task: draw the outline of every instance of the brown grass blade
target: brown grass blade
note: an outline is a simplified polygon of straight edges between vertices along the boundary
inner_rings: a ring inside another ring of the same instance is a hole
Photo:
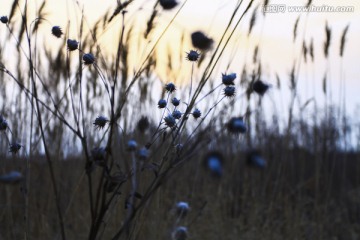
[[[276,73],[276,81],[277,87],[280,91],[281,87],[281,83],[279,75]]]
[[[311,98],[309,99],[302,105],[300,109],[301,109],[302,112],[313,100],[314,102],[314,98]]]
[[[146,30],[144,34],[144,38],[147,39],[148,36],[153,29],[155,25],[154,22],[157,15],[158,11],[154,8],[152,13],[148,21],[147,22],[147,26]]]
[[[41,4],[41,5],[38,11],[37,18],[37,20],[36,20],[32,31],[33,33],[36,32],[40,25],[43,21],[43,20],[46,15],[46,12],[45,14],[44,9],[46,4],[46,0]]]
[[[325,32],[326,38],[324,44],[324,54],[326,58],[328,57],[330,44],[331,42],[331,29],[326,21]]]
[[[343,31],[341,39],[340,50],[340,56],[342,57],[344,52],[346,40],[346,35],[348,31],[349,27],[349,24],[348,24]]]
[[[19,31],[18,38],[17,49],[19,50],[25,33],[27,21],[27,5],[25,5],[24,8],[22,17],[21,26]]]
[[[293,92],[296,88],[296,84],[295,73],[295,63],[294,61],[293,67],[290,74],[290,88]]]
[[[12,4],[9,16],[10,21],[11,19],[14,15],[16,13],[16,9],[18,5],[19,0],[14,0]]]
[[[300,18],[300,17],[299,15],[295,22],[293,30],[293,41],[295,42],[297,35],[297,31],[298,25]]]
[[[313,0],[309,0],[306,6],[309,7],[311,5],[312,1]]]
[[[312,37],[309,48],[309,52],[312,62],[314,61],[314,48],[313,43],[313,39]]]
[[[258,7],[256,7],[253,12],[251,17],[250,22],[248,33],[248,37],[250,35],[253,28],[256,22],[257,13],[258,9]]]
[[[303,55],[305,63],[307,62],[307,57],[308,51],[305,40],[303,42],[303,46],[302,51],[303,49]]]
[[[256,63],[258,58],[258,44],[254,49],[253,59],[253,63]]]
[[[248,82],[247,79],[248,79],[247,77],[247,73],[246,66],[245,64],[241,75],[240,84],[240,86],[246,86]]]
[[[133,0],[129,0],[123,3],[119,3],[117,7],[114,11],[114,12],[110,18],[108,22],[111,22],[114,17],[115,17],[125,8],[131,3],[133,2]]]

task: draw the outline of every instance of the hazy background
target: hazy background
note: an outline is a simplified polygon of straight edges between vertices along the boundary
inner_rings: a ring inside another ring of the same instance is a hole
[[[269,13],[265,15],[258,13],[254,28],[248,36],[250,13],[239,27],[213,77],[218,79],[222,72],[235,72],[240,76],[245,62],[250,70],[254,47],[259,45],[259,57],[261,61],[264,81],[276,86],[276,73],[283,82],[283,88],[287,88],[289,76],[295,60],[299,71],[298,87],[302,103],[315,96],[319,103],[325,100],[322,91],[322,81],[326,72],[328,78],[330,102],[344,105],[341,101],[345,100],[348,113],[353,115],[359,106],[360,98],[358,91],[360,87],[360,72],[358,60],[360,56],[360,2],[355,0],[336,0],[330,1],[314,0],[311,5],[320,6],[354,6],[355,11],[350,13],[336,12],[291,13],[286,10],[284,13]],[[220,0],[188,0],[161,42],[158,53],[160,64],[166,61],[166,54],[170,51],[177,55],[179,51],[187,51],[191,49],[189,36],[193,31],[202,30],[215,39],[219,40],[237,1],[233,0],[224,1]],[[95,0],[78,1],[68,0],[64,1],[48,0],[46,6],[47,18],[48,22],[41,26],[43,33],[50,32],[52,26],[56,24],[65,28],[70,20],[70,38],[76,39],[79,31],[79,20],[82,10],[86,18],[86,26],[91,26],[108,11],[113,12],[116,6],[116,0],[105,0],[100,2]],[[130,7],[126,19],[127,23],[136,24],[132,35],[142,37],[148,19],[152,12],[154,1],[143,0],[134,2]],[[103,34],[98,38],[102,51],[114,55],[118,39],[117,34],[122,22],[119,16],[110,23],[106,29],[99,29]],[[171,19],[178,9],[167,12],[161,12],[160,17],[156,19],[157,31],[151,37],[149,41],[156,39]],[[159,67],[158,74],[163,81],[188,82],[190,72],[185,70],[171,76]],[[303,38],[308,46],[313,38],[314,44],[315,61],[305,63],[301,57]],[[323,47],[325,39],[325,29],[326,21],[332,31],[329,59],[324,58]],[[340,41],[342,32],[347,25],[350,25],[346,40],[346,45],[343,60],[339,55]],[[282,94],[273,94],[273,100],[283,106],[285,112],[289,91],[283,91]],[[295,6],[306,5],[307,1],[299,1],[271,0],[268,4],[286,4],[286,6]],[[44,40],[46,47],[56,46],[62,43],[57,42],[49,35],[39,36],[39,40]],[[10,10],[11,4],[6,1],[0,1],[0,15],[7,15]],[[151,47],[144,47],[142,54],[134,54],[134,69],[141,63],[140,59]],[[297,33],[298,37],[294,43],[293,38],[294,22],[300,16]],[[179,41],[184,32],[186,39],[185,49],[179,49]],[[346,84],[345,89],[340,90],[340,81],[341,75]],[[257,6],[260,10],[263,6],[263,1],[256,1],[252,8]],[[39,6],[43,1],[29,1],[29,3]],[[11,50],[4,50],[5,56],[11,56]],[[173,66],[183,66],[175,62]],[[0,33],[6,30],[0,28]],[[302,61],[298,63],[300,56]]]
[[[127,228],[125,223],[133,206],[141,209],[131,223],[133,232],[128,239],[170,239],[171,233],[178,224],[189,226],[189,236],[193,239],[286,239],[360,239],[360,106],[359,81],[360,3],[356,1],[312,1],[313,6],[354,6],[352,13],[262,13],[263,0],[256,0],[235,32],[211,75],[203,88],[199,82],[211,57],[220,53],[213,50],[201,53],[205,60],[196,63],[185,60],[186,52],[192,49],[190,36],[193,31],[202,30],[218,43],[238,1],[207,0],[180,0],[185,4],[165,13],[159,5],[155,26],[148,38],[144,38],[146,24],[153,12],[156,0],[135,0],[125,15],[125,24],[120,13],[111,22],[107,21],[116,8],[116,0],[82,0],[48,0],[41,15],[36,12],[44,1],[29,1],[27,21],[22,21],[20,12],[27,3],[21,0],[9,25],[0,24],[0,61],[5,67],[0,69],[0,120],[1,125],[0,152],[0,239],[20,239],[27,236],[33,239],[58,239],[62,228],[68,239],[87,239],[103,233],[102,239],[112,239],[117,232]],[[175,109],[184,112],[196,108],[202,111],[202,118],[195,119],[186,113],[175,128],[164,127],[165,116]],[[225,98],[221,73],[237,73],[235,85],[236,97]],[[185,219],[175,216],[174,205],[180,201],[189,202],[191,211]],[[273,86],[262,97],[252,86],[257,77]],[[193,77],[193,92],[202,89],[198,97],[204,100],[189,107],[189,81]],[[175,97],[183,101],[178,107],[158,108],[159,99],[169,99]],[[37,16],[44,16],[40,26],[30,37],[23,34],[22,27],[25,22],[32,30]],[[325,25],[331,29],[331,40],[328,57],[324,57]],[[82,41],[79,49],[72,52],[66,50],[66,38]],[[18,185],[9,184],[8,172],[15,171],[24,177]],[[0,16],[8,15],[13,1],[0,0]],[[111,110],[120,108],[122,113],[114,121],[99,123],[97,116],[112,119]],[[312,41],[314,48],[314,59],[304,59],[303,42],[308,48]],[[89,50],[96,58],[94,64],[84,66],[81,59]],[[341,36],[348,25],[344,57],[339,54]],[[53,26],[59,26],[66,32],[61,39],[50,34]],[[306,5],[307,1],[273,1],[268,4]],[[164,85],[169,82],[176,83],[177,91],[167,94]],[[175,15],[181,9],[153,52],[151,50]],[[291,88],[290,74],[293,68],[298,85]],[[148,129],[141,130],[140,119],[150,122]],[[234,21],[238,20],[249,0],[245,0]],[[128,140],[137,141],[136,152],[129,148]],[[114,87],[114,95],[106,93],[107,83]],[[28,39],[31,43],[32,58],[28,59]],[[125,37],[119,40],[119,33],[124,25]],[[31,100],[36,99],[43,105],[35,107]],[[29,77],[32,65],[37,76]],[[252,18],[254,23],[251,34],[248,29]],[[295,40],[293,27],[299,21]],[[144,146],[149,149],[149,156],[144,156]],[[244,127],[240,119],[232,120],[244,115]],[[205,93],[219,85],[209,96]],[[245,81],[239,81],[245,69]],[[324,75],[328,86],[324,92]],[[22,40],[20,47],[16,47],[18,39]],[[36,80],[37,97],[33,88]],[[46,145],[50,154],[44,154]],[[257,59],[253,59],[258,46]],[[119,65],[115,57],[122,59]],[[139,199],[131,203],[133,196]],[[121,52],[116,49],[120,42]],[[81,21],[85,27],[80,30]]]

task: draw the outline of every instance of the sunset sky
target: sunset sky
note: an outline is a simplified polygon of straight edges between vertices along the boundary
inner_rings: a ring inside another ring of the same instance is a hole
[[[315,0],[311,3],[315,6],[353,6],[355,10],[349,13],[335,12],[292,13],[286,10],[282,13],[269,13],[264,16],[259,11],[252,33],[248,37],[249,20],[253,10],[257,5],[260,10],[263,6],[263,0],[254,3],[250,13],[246,16],[236,32],[215,74],[220,74],[227,65],[230,58],[234,58],[228,70],[240,74],[245,62],[251,62],[253,55],[253,50],[256,45],[260,46],[260,55],[265,81],[275,85],[275,74],[279,75],[283,82],[284,87],[288,86],[288,76],[291,70],[295,59],[300,59],[303,39],[307,45],[314,39],[315,63],[300,63],[299,86],[304,101],[312,96],[321,94],[322,80],[326,71],[333,90],[333,98],[335,102],[340,98],[338,92],[341,64],[343,77],[346,84],[346,95],[348,104],[354,110],[356,106],[360,104],[360,96],[357,92],[360,87],[360,70],[359,66],[360,48],[360,2],[356,0]],[[172,26],[164,37],[164,48],[171,46],[179,46],[178,42],[182,32],[189,35],[196,30],[202,30],[215,39],[215,41],[219,40],[237,2],[236,0],[188,0]],[[70,35],[75,39],[79,23],[74,24],[76,17],[79,17],[82,7],[87,21],[86,25],[90,26],[108,10],[112,12],[116,5],[116,1],[112,0],[87,0],[80,1],[68,0],[61,1],[55,0],[48,0],[46,8],[48,24],[49,29],[53,25],[65,26],[69,18],[72,22]],[[133,6],[129,8],[127,19],[128,23],[139,22],[144,26],[152,11],[154,1],[144,0],[135,0]],[[104,30],[104,36],[100,38],[101,49],[112,53],[118,39],[112,34],[119,29],[119,17]],[[327,21],[332,31],[329,60],[324,59],[323,46],[325,38],[325,25]],[[176,9],[168,12],[161,12],[156,24],[161,31],[176,13]],[[348,24],[350,25],[346,40],[345,54],[342,61],[339,55],[339,48],[342,31]],[[276,5],[281,4],[287,7],[305,5],[307,1],[269,0],[270,4]],[[12,1],[0,1],[0,15],[5,15],[9,13]],[[298,37],[294,44],[293,40],[293,27],[296,20],[299,16]],[[188,79],[188,71],[182,71],[180,76],[175,76],[181,79]],[[135,34],[144,34],[141,28],[135,30]],[[43,1],[32,1],[39,6]],[[243,8],[244,8],[248,1],[244,1]],[[190,49],[183,49],[184,53]],[[166,73],[159,73],[162,77]],[[154,39],[158,36],[154,33]]]

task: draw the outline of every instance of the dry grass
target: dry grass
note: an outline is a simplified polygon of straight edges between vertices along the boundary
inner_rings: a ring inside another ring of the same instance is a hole
[[[26,2],[14,1],[9,16],[10,22],[0,26],[0,32],[5,32],[13,42],[13,55],[18,61],[14,69],[0,54],[0,76],[4,83],[0,89],[1,100],[0,176],[14,169],[25,175],[20,184],[0,184],[0,239],[169,239],[176,226],[187,226],[191,239],[360,239],[360,163],[360,153],[349,146],[351,136],[357,129],[349,123],[344,106],[323,105],[323,115],[314,99],[307,100],[297,109],[299,70],[309,56],[314,63],[314,40],[309,45],[301,33],[299,27],[300,15],[294,24],[293,33],[294,44],[301,43],[299,58],[295,60],[287,83],[277,75],[277,86],[288,85],[291,96],[287,120],[276,114],[271,115],[272,121],[266,120],[267,109],[264,103],[269,85],[264,83],[260,44],[254,48],[250,66],[243,68],[241,79],[234,82],[237,96],[224,97],[224,84],[211,81],[219,78],[215,73],[231,40],[246,16],[250,14],[247,37],[250,37],[261,18],[256,1],[238,1],[225,29],[213,49],[202,49],[199,61],[179,64],[189,67],[190,87],[176,85],[175,93],[166,89],[157,75],[157,67],[162,64],[170,76],[177,76],[179,71],[173,64],[175,58],[169,49],[167,63],[159,62],[158,45],[187,1],[179,4],[162,32],[153,38],[157,29],[156,21],[161,15],[161,5],[155,0],[139,40],[134,33],[136,26],[128,24],[126,11],[135,1],[128,0],[107,13],[92,26],[87,26],[86,17],[79,15],[78,49],[69,52],[65,46],[70,26],[65,27],[63,39],[55,39],[60,45],[59,49],[41,48],[37,37],[46,21],[46,0],[41,4],[37,12],[38,20],[30,27]],[[97,39],[115,21],[120,30],[113,35],[118,39],[115,54],[105,55]],[[222,177],[211,174],[204,160],[212,150],[224,155]],[[247,155],[254,149],[260,150],[267,167],[263,169],[249,165]],[[330,61],[332,30],[326,22],[324,49],[325,61]],[[178,218],[173,207],[180,201],[188,202],[191,209],[185,218]],[[229,119],[233,119],[234,113],[247,129],[232,134],[238,127],[229,128]],[[185,60],[184,52],[188,52],[184,31],[179,48],[180,62]],[[175,109],[183,113],[179,120],[173,119],[175,127],[164,121]],[[339,56],[343,58],[349,24],[342,32]],[[18,153],[8,153],[10,144],[21,141],[22,147]],[[169,104],[174,95],[182,100],[179,108]],[[158,99],[165,99],[168,103],[167,108],[157,109]],[[137,123],[141,119],[148,119],[149,126],[141,128]],[[193,111],[201,108],[202,116],[196,120]],[[90,65],[83,61],[84,53],[90,53]],[[6,41],[0,48],[0,53],[11,44]],[[324,82],[324,95],[328,90],[326,72]],[[265,89],[256,89],[255,83],[262,83]],[[137,145],[129,149],[129,140],[135,141]],[[145,53],[132,60],[142,49]],[[13,86],[13,93],[8,93],[9,86]],[[240,100],[242,113],[238,115]],[[11,21],[16,16],[22,21]],[[340,89],[340,97],[346,93]]]
[[[341,239],[357,239],[359,231],[359,208],[357,204],[360,194],[359,161],[360,155],[355,153],[344,153],[320,149],[314,152],[300,148],[287,149],[283,137],[269,134],[265,137],[262,149],[269,166],[263,171],[246,166],[245,153],[231,146],[228,136],[224,135],[219,138],[225,142],[219,148],[226,152],[225,173],[222,179],[213,178],[202,166],[202,158],[207,152],[203,150],[200,154],[174,173],[151,198],[134,222],[133,239],[169,239],[176,219],[173,209],[176,202],[186,200],[191,205],[191,211],[182,224],[188,225],[191,239],[235,239],[239,237],[246,239],[329,239],[335,237]],[[77,158],[54,160],[55,177],[59,180],[59,194],[64,215],[65,228],[68,239],[87,239],[91,223],[91,218],[88,208],[87,184],[83,167],[86,160]],[[51,193],[51,185],[45,159],[40,157],[31,160],[31,175],[29,187],[29,237],[40,239],[55,239],[59,234],[54,197]],[[1,190],[1,239],[18,239],[23,237],[23,227],[24,199],[21,185],[6,185]],[[116,230],[126,214],[125,205],[125,195],[121,194],[116,204],[112,207],[106,222],[102,239],[109,239]],[[22,159],[13,158],[2,161],[4,171],[15,169],[24,169],[24,163]],[[143,192],[154,177],[153,172],[145,170],[139,179],[139,193]],[[98,168],[93,174],[95,183],[101,179],[101,172]],[[131,185],[128,181],[121,192],[126,192]],[[125,156],[121,161],[129,161]],[[119,155],[127,156],[126,151]]]

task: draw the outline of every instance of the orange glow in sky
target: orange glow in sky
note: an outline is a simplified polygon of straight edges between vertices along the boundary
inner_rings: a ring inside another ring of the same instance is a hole
[[[302,51],[303,39],[308,45],[312,38],[314,42],[315,60],[314,64],[302,63],[299,71],[301,82],[305,95],[315,93],[313,81],[317,81],[319,86],[325,72],[330,74],[333,87],[337,87],[337,80],[342,74],[346,80],[349,98],[355,105],[360,104],[360,98],[355,90],[360,88],[360,69],[358,65],[360,54],[360,0],[315,0],[311,2],[313,6],[354,6],[354,12],[310,12],[289,12],[288,7],[305,5],[308,1],[286,0],[269,0],[271,5],[282,5],[286,7],[284,12],[262,14],[263,0],[255,0],[250,12],[239,26],[215,73],[214,79],[222,72],[229,71],[236,72],[239,76],[246,62],[251,71],[254,46],[259,46],[259,52],[265,80],[275,85],[274,75],[278,74],[281,78],[287,78],[295,61],[299,59]],[[191,49],[189,37],[191,32],[201,29],[218,42],[238,1],[234,0],[188,0],[159,45],[159,64],[166,64],[168,55],[160,53],[174,52],[174,69],[182,67],[172,75],[160,68],[159,75],[164,81],[189,81],[190,64],[183,64],[176,54],[183,53]],[[46,18],[49,23],[44,23],[43,30],[50,29],[51,25],[59,25],[65,27],[70,19],[70,38],[76,38],[79,30],[79,21],[82,10],[86,18],[85,28],[91,26],[108,11],[112,12],[116,6],[116,0],[84,0],[80,1],[70,0],[48,0],[45,8],[47,13]],[[151,14],[155,1],[145,0],[135,0],[133,5],[129,8],[126,17],[127,24],[136,24],[133,32],[134,40],[142,38],[147,21]],[[176,9],[169,12],[161,12],[156,21],[158,31],[153,33],[149,44],[143,48],[134,49],[134,70],[144,57],[165,27],[176,13]],[[121,26],[121,18],[118,17],[104,29],[99,29],[104,32],[99,38],[100,49],[114,55],[118,39],[118,33]],[[332,37],[329,60],[324,57],[323,50],[323,45],[325,38],[325,27],[326,21],[332,30]],[[345,52],[343,59],[339,57],[340,42],[342,31],[348,25],[350,26],[347,34]],[[255,7],[259,9],[252,33],[248,37],[249,21]],[[0,1],[0,15],[5,15],[9,13],[12,1]],[[299,16],[298,37],[294,43],[293,39],[294,23]],[[180,39],[183,33],[185,37],[184,49],[180,49]],[[33,5],[41,6],[42,0],[30,1]],[[244,7],[249,1],[244,1]],[[178,1],[184,4],[185,0]],[[19,1],[21,5],[25,1]]]

